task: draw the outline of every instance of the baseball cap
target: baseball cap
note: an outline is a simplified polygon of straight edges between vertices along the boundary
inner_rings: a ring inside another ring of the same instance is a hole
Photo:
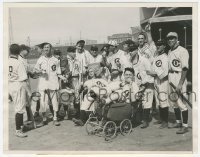
[[[118,46],[119,45],[116,40],[111,40],[107,43],[110,45],[114,46]]]
[[[159,40],[155,42],[156,47],[157,46],[166,45],[166,41],[162,39],[163,40]]]
[[[79,40],[76,44],[76,45],[81,44],[83,44],[84,46],[85,42],[84,40]]]
[[[171,37],[175,37],[178,38],[178,34],[175,32],[170,32],[167,34],[167,38]]]
[[[52,46],[50,43],[46,42],[36,45],[37,46],[42,49],[43,49],[45,45],[49,44],[51,48]]]

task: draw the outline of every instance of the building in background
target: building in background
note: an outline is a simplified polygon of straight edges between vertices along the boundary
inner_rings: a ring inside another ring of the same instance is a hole
[[[132,35],[128,33],[121,33],[117,34],[114,34],[111,36],[106,37],[108,38],[108,43],[110,40],[114,40],[118,42],[116,43],[123,43],[121,42],[125,41],[129,39],[132,39]]]
[[[97,40],[90,40],[86,39],[85,41],[85,45],[90,45],[97,44]]]
[[[136,42],[137,42],[137,38],[140,32],[142,31],[140,26],[135,26],[137,27],[131,27],[132,36],[132,40]]]
[[[189,65],[190,69],[188,73],[187,77],[189,81],[192,81],[192,7],[154,7],[146,8],[148,7],[143,7],[141,8],[140,9],[140,22],[141,28],[145,29],[145,27],[149,22],[151,25],[151,32],[153,40],[155,41],[159,39],[165,39],[167,34],[170,32],[177,32],[180,45],[184,47],[188,50],[190,58],[189,59]]]

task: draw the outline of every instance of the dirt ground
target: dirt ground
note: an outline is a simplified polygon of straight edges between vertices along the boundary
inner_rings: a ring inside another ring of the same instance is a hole
[[[109,141],[105,141],[103,137],[93,135],[89,136],[86,131],[85,126],[81,127],[75,126],[71,120],[65,120],[61,121],[61,126],[54,126],[52,121],[47,125],[43,127],[32,130],[27,132],[28,136],[27,138],[19,138],[15,136],[14,106],[11,102],[8,107],[10,108],[9,113],[9,150],[16,151],[22,150],[31,151],[192,151],[192,115],[190,107],[189,110],[189,132],[183,135],[177,135],[176,133],[177,129],[159,129],[158,126],[153,124],[155,120],[154,117],[149,127],[145,129],[141,129],[140,126],[134,128],[130,134],[126,136],[120,134],[115,138]],[[37,87],[37,80],[31,80],[32,91],[35,91]],[[174,114],[170,108],[170,122],[173,122],[174,118]],[[33,113],[35,110],[35,105],[33,102],[32,107]],[[26,120],[26,115],[23,119]]]
[[[133,129],[132,133],[126,136],[120,134],[115,138],[109,141],[105,141],[103,137],[92,135],[91,136],[87,135],[85,127],[74,126],[73,121],[67,120],[61,121],[61,126],[57,127],[53,125],[53,122],[51,122],[46,126],[32,130],[27,132],[28,136],[27,138],[19,138],[15,136],[14,112],[12,107],[10,111],[9,128],[9,150],[46,151],[54,151],[52,150],[61,151],[192,151],[192,129],[187,133],[183,135],[176,135],[176,129],[159,129],[157,125],[154,125],[152,121],[147,129],[141,129],[139,126]],[[12,104],[9,105],[12,106]],[[191,122],[190,125],[191,128]]]

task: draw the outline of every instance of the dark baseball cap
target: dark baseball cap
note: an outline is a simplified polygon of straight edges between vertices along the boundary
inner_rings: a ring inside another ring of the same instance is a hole
[[[85,42],[84,40],[79,40],[76,44],[76,45],[81,44],[83,44],[84,46]]]

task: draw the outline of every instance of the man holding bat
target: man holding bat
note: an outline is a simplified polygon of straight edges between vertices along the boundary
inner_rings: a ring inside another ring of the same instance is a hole
[[[188,132],[188,109],[185,101],[183,101],[182,97],[180,97],[181,94],[186,92],[186,87],[187,83],[186,76],[188,70],[188,66],[189,56],[188,52],[186,49],[179,45],[178,38],[178,34],[175,32],[172,32],[168,33],[167,38],[168,44],[170,48],[168,55],[169,65],[169,83],[171,83],[175,85],[176,89],[175,89],[171,86],[169,86],[169,102],[174,108],[174,110],[176,118],[176,124],[172,127],[175,128],[179,128],[179,130],[175,133],[179,134],[183,134],[187,132]]]

